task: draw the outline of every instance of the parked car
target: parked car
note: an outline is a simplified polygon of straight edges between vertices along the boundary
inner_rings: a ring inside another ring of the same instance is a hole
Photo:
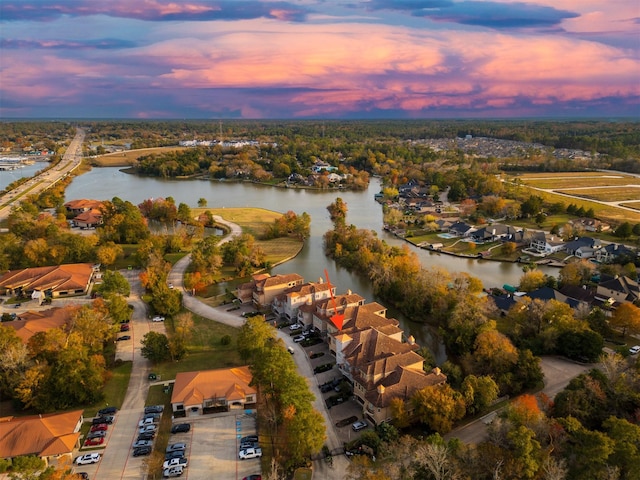
[[[255,474],[251,475],[245,477],[244,476],[242,480],[262,480],[262,478],[260,474]]]
[[[241,442],[240,447],[239,445],[239,450],[244,450],[252,448],[257,448],[259,447],[259,443],[257,442]]]
[[[75,463],[78,465],[83,465],[96,463],[100,461],[101,455],[98,453],[89,453],[80,456],[75,459]]]
[[[84,445],[86,447],[95,446],[99,446],[103,444],[104,444],[105,438],[103,437],[89,437],[85,440]]]
[[[152,417],[146,417],[139,421],[138,426],[141,427],[148,425],[153,425],[156,423],[156,419]]]
[[[188,459],[184,458],[172,458],[174,459],[166,460],[163,465],[163,468],[166,469],[178,466],[185,468],[188,466]]]
[[[306,337],[302,335],[298,335],[292,338],[295,343],[299,343],[303,341]]]
[[[107,416],[100,416],[93,419],[92,422],[93,425],[98,424],[112,424],[114,420],[114,416],[110,415],[105,415]]]
[[[106,407],[99,410],[98,413],[100,416],[107,415],[113,415],[119,410],[115,407],[111,406],[107,407]]]
[[[151,447],[153,444],[154,443],[150,440],[138,440],[133,444],[133,448],[146,447]]]
[[[131,336],[129,335],[125,335],[123,336],[117,337],[116,341],[123,341],[130,340],[131,338]]]
[[[157,430],[157,425],[153,424],[149,424],[151,425],[145,425],[139,428],[138,432],[140,434],[153,432],[154,434]]]
[[[164,470],[163,473],[163,477],[168,478],[174,477],[178,477],[182,475],[184,470],[182,466],[178,466],[176,467],[172,467]]]
[[[143,419],[151,418],[154,419],[159,420],[161,416],[160,414],[156,413],[146,413],[148,414],[144,414]]]
[[[150,455],[152,451],[152,447],[150,446],[146,446],[144,447],[139,447],[134,449],[132,454],[134,457]]]
[[[186,443],[175,443],[167,446],[166,451],[167,453],[177,451],[185,451],[187,446]]]
[[[90,432],[102,431],[106,431],[108,429],[108,425],[106,424],[94,424],[96,425],[92,425],[90,429]]]
[[[75,472],[75,475],[81,480],[89,480],[89,474],[86,472]]]
[[[185,451],[173,451],[171,452],[165,453],[165,460],[169,460],[175,458],[185,458]]]
[[[130,329],[130,328],[129,324],[121,324],[120,329],[121,332],[129,331]]]
[[[239,459],[243,460],[248,459],[258,458],[262,456],[262,452],[261,448],[247,448],[249,449],[240,450],[239,454],[238,455]]]
[[[302,325],[298,323],[295,323],[289,326],[289,330],[293,331],[298,330],[303,328],[303,325]]]
[[[640,345],[635,345],[637,346],[634,346],[629,349],[629,353],[632,355],[638,354],[640,351]]]
[[[287,347],[287,351],[291,354],[293,355],[295,352],[293,348],[291,347]]]
[[[258,442],[259,440],[258,435],[250,435],[243,437],[240,439],[240,443],[247,442]]]
[[[153,440],[155,437],[156,432],[145,432],[147,433],[138,434],[137,439],[138,440]]]
[[[368,427],[368,423],[367,422],[363,420],[360,420],[353,423],[352,426],[353,431],[357,432],[364,429]]]
[[[164,406],[160,405],[154,405],[150,406],[147,406],[144,408],[144,412],[145,414],[150,413],[162,413],[164,408]]]
[[[163,316],[154,316],[152,319],[153,322],[163,322],[165,321],[165,317]]]
[[[87,436],[87,438],[91,439],[92,438],[99,438],[106,437],[107,433],[107,431],[101,430],[102,431],[97,431],[89,432]]]
[[[172,426],[171,431],[171,433],[182,433],[189,432],[191,427],[191,425],[187,423],[179,423],[181,424],[176,424]]]

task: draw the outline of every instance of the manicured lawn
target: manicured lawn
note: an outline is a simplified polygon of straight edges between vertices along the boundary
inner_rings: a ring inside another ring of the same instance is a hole
[[[297,239],[289,237],[284,237],[265,241],[259,241],[259,245],[262,247],[266,257],[266,262],[272,265],[275,265],[297,255],[303,247],[303,242]]]
[[[281,217],[282,213],[259,208],[196,208],[191,210],[196,216],[208,210],[213,215],[217,215],[230,222],[238,224],[242,228],[243,232],[249,233],[257,237],[261,235],[266,231],[267,227],[273,223],[273,221]]]
[[[236,340],[238,333],[238,329],[193,314],[193,324],[186,357],[176,363],[171,361],[155,364],[152,368],[153,372],[160,375],[162,380],[173,380],[178,372],[222,368],[243,365],[236,346]],[[232,339],[228,345],[222,345],[221,340],[226,334]],[[171,323],[167,321],[167,328],[171,328]]]

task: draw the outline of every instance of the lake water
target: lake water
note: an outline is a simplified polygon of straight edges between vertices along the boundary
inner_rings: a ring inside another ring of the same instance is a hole
[[[35,162],[35,163],[18,168],[14,170],[0,171],[0,190],[4,189],[11,183],[21,178],[29,178],[33,176],[38,172],[49,166],[48,162]]]
[[[308,281],[316,281],[323,277],[325,268],[338,293],[344,293],[349,289],[363,296],[370,302],[375,300],[369,281],[338,266],[324,255],[322,235],[333,227],[326,207],[340,197],[348,206],[347,222],[358,227],[376,231],[379,237],[394,245],[401,245],[405,242],[382,230],[382,208],[374,199],[374,194],[380,192],[380,180],[374,178],[367,190],[358,192],[348,191],[332,192],[298,189],[283,189],[247,183],[224,182],[216,181],[163,179],[125,174],[116,167],[96,168],[74,179],[65,192],[66,201],[84,198],[107,200],[117,197],[137,205],[146,199],[172,196],[176,203],[185,203],[195,209],[200,198],[206,198],[209,208],[242,207],[259,207],[280,212],[293,211],[299,214],[306,212],[311,216],[311,235],[300,254],[294,259],[273,269],[272,273],[299,273]],[[425,267],[436,266],[452,271],[464,271],[481,279],[485,287],[500,287],[506,283],[517,285],[522,274],[521,266],[517,264],[459,258],[432,252],[411,246]],[[411,322],[390,309],[390,315],[399,319],[407,334],[412,334],[421,345],[429,346],[440,361],[444,355],[443,348],[423,325]],[[556,274],[558,270],[544,269],[545,273]]]

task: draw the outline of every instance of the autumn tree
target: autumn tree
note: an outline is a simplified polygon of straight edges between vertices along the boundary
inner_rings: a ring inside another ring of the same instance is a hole
[[[450,431],[454,422],[462,418],[465,413],[465,403],[461,394],[452,389],[447,383],[441,385],[426,387],[417,391],[411,396],[411,402],[418,420],[429,427],[432,430],[442,434]]]
[[[153,362],[159,362],[168,360],[170,355],[169,348],[169,341],[167,336],[161,333],[152,331],[147,333],[146,333],[141,341],[142,346],[141,355]]]
[[[570,263],[564,266],[560,271],[560,283],[563,285],[581,286],[589,282],[595,270],[595,265],[591,262],[583,259],[579,261]]]
[[[520,284],[519,288],[521,291],[530,292],[538,289],[544,286],[547,280],[545,274],[539,270],[536,269],[525,272],[520,279]]]
[[[627,332],[633,335],[640,333],[640,308],[630,303],[623,303],[616,308],[610,320],[610,325],[616,328],[622,329],[622,336],[626,336]]]
[[[335,225],[346,225],[346,217],[348,209],[346,203],[339,196],[336,200],[327,207],[331,219]]]

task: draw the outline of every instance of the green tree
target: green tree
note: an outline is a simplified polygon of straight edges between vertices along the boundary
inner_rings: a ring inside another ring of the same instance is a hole
[[[469,375],[463,380],[461,391],[464,398],[468,414],[473,415],[483,410],[489,406],[497,399],[499,391],[499,387],[491,377],[485,376],[476,377],[475,375]]]
[[[126,297],[130,295],[130,285],[127,279],[120,272],[116,271],[107,270],[103,272],[102,279],[102,283],[97,286],[97,291],[101,294],[106,297],[112,294],[118,294]]]
[[[568,435],[566,448],[570,449],[572,455],[568,455],[569,479],[602,478],[608,465],[608,458],[614,452],[615,442],[605,434],[601,432],[589,430],[582,425],[576,418],[570,417],[558,419],[560,423]]]
[[[335,225],[346,225],[346,217],[348,209],[346,203],[339,196],[335,201],[328,206],[327,209],[329,212],[331,220],[333,221]]]
[[[130,320],[132,314],[132,310],[124,297],[117,294],[113,294],[106,297],[106,301],[110,316],[114,323],[118,324],[123,323]]]
[[[45,469],[47,463],[42,459],[35,455],[24,455],[15,457],[12,460],[12,470],[8,477],[12,480],[35,480],[39,478]]]
[[[141,342],[142,346],[141,355],[154,363],[168,360],[170,358],[169,343],[167,336],[161,333],[151,331],[145,334]]]
[[[201,197],[200,196],[197,203],[198,207],[202,208],[206,208],[208,204],[208,202],[205,198]]]
[[[123,254],[123,250],[121,246],[109,241],[97,247],[96,254],[97,259],[102,265],[109,266],[113,265],[119,257]]]
[[[177,219],[182,222],[188,224],[192,222],[192,215],[190,207],[186,204],[181,202],[178,206],[177,215]]]
[[[633,228],[631,224],[628,222],[624,222],[618,226],[614,232],[614,235],[621,238],[626,239],[630,237],[633,232]]]

